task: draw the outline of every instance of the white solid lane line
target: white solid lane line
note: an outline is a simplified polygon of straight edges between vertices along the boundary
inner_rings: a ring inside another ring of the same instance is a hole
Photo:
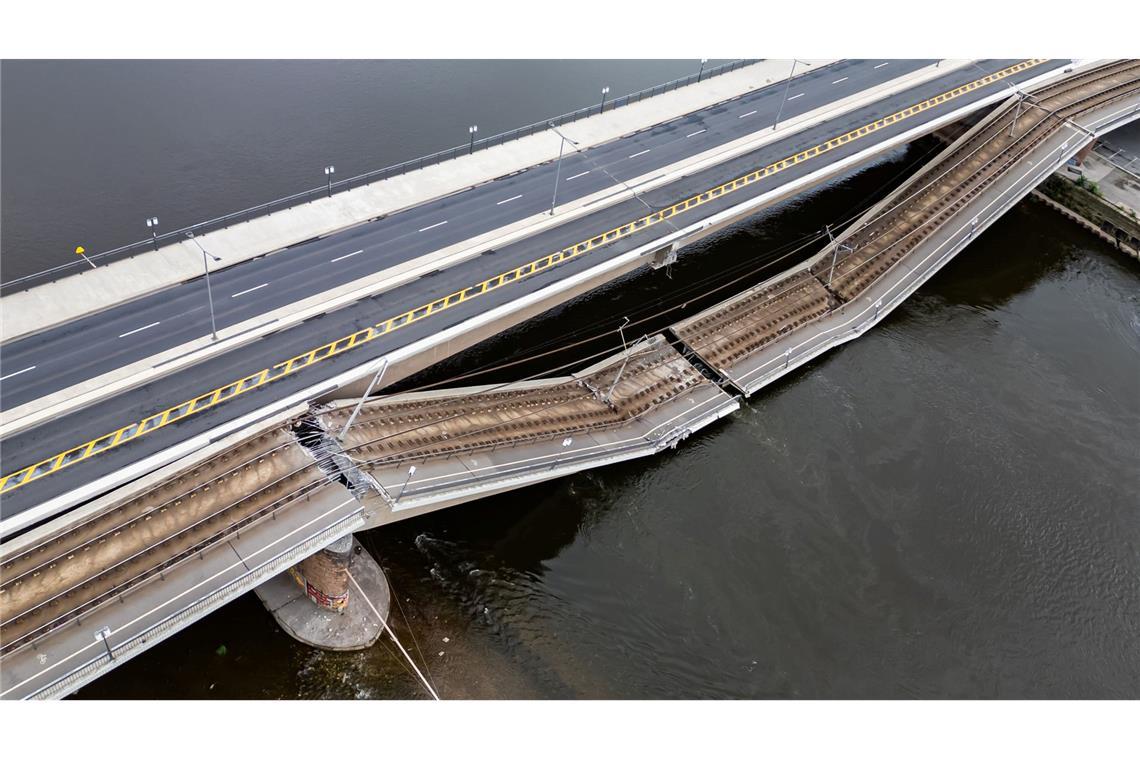
[[[332,259],[330,263],[332,263],[355,256],[363,252],[363,249]]]
[[[702,129],[695,132],[686,135],[687,138],[692,137],[698,135],[707,131],[706,129]]]
[[[37,365],[33,365],[22,370],[2,376],[0,376],[0,380],[4,380],[27,372],[35,369]]]
[[[841,83],[845,81],[847,81],[848,77],[843,77],[843,78],[836,80],[832,82],[833,85]]]
[[[259,285],[252,288],[247,289],[231,295],[231,298],[235,298],[242,295],[258,290],[267,286],[270,283],[263,283]]]
[[[433,229],[440,226],[447,224],[447,220],[440,222],[418,230],[418,232],[422,232]]]
[[[576,174],[570,177],[566,178],[566,182],[567,181],[586,175],[590,173],[590,170],[586,170],[586,171]]]
[[[522,194],[521,194],[505,199],[496,203],[496,205],[501,205],[517,199],[522,197]]]
[[[878,69],[886,66],[889,65],[889,62],[884,62],[873,67],[874,69]]]
[[[757,113],[756,109],[751,111],[746,113],[738,116],[738,118],[744,118],[751,115]]]
[[[160,324],[160,321],[157,321],[147,325],[127,332],[118,336],[119,338],[123,338],[150,328]]]
[[[652,149],[647,149],[631,155],[627,158],[632,158],[648,153]]]
[[[794,100],[803,96],[806,93],[799,93],[799,94],[789,97],[788,100]]]

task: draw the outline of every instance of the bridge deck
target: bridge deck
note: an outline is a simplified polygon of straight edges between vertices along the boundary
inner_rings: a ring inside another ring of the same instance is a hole
[[[1136,117],[1136,104],[1140,97],[1140,64],[1122,61],[1035,91],[1025,107],[1012,101],[979,123],[809,262],[790,274],[782,275],[674,326],[680,339],[747,396],[828,349],[856,337],[884,317],[996,219],[1092,139],[1093,133]]]

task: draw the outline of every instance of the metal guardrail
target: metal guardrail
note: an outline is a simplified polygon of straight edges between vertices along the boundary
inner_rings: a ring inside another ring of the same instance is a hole
[[[86,259],[99,260],[109,257],[127,257],[184,239],[187,233],[201,234],[264,216],[323,197],[416,170],[547,130],[551,123],[559,126],[606,111],[621,107],[751,65],[762,59],[740,59],[633,93],[573,111],[495,135],[380,169],[367,172],[184,227],[166,232],[96,254],[86,254]],[[78,260],[5,282],[0,282],[0,293],[22,290],[57,279],[73,268],[87,266],[86,262]]]

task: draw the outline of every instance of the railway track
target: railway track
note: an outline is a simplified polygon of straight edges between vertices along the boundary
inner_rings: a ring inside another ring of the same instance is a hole
[[[128,500],[0,561],[0,656],[9,654],[167,571],[332,481],[337,466],[304,449],[288,427],[272,430]],[[678,336],[711,366],[722,371],[752,353],[841,308],[890,271],[914,248],[1076,115],[1134,94],[1140,87],[1140,62],[1121,60],[1039,90],[1020,105],[1009,106],[937,164],[930,167],[844,239],[843,253],[743,295],[711,313],[674,329]],[[681,397],[706,379],[668,344],[648,345],[585,376],[443,397],[439,394],[369,405],[346,439],[343,450],[371,464],[386,464],[555,438],[624,426],[658,404]],[[325,430],[343,427],[347,408],[322,414]]]
[[[345,440],[345,450],[354,456],[365,458],[368,464],[381,465],[548,439],[624,425],[656,405],[683,395],[704,381],[703,375],[666,344],[634,353],[627,362],[611,364],[582,378],[560,381],[541,381],[524,388],[493,390],[441,399],[434,395],[415,400],[371,405],[363,412]],[[323,415],[327,429],[341,428],[349,410],[340,410]]]
[[[112,600],[124,592],[150,580],[293,501],[323,486],[328,478],[285,428],[266,432],[189,470],[166,480],[144,493],[3,560],[0,564],[0,655],[5,655]]]
[[[935,165],[931,165],[832,249],[834,256],[822,256],[810,270],[796,272],[726,303],[721,308],[674,327],[674,333],[714,368],[724,371],[747,356],[828,315],[859,296],[905,258],[906,254],[935,232],[1074,116],[1132,95],[1140,89],[1140,61],[1116,61],[1038,90],[1020,104],[1008,105],[984,127]]]
[[[812,270],[820,279],[830,279],[833,292],[845,303],[855,298],[932,233],[1005,174],[1035,148],[1067,123],[1072,117],[1130,95],[1140,89],[1140,62],[1125,61],[1109,64],[1034,94],[1027,103],[1011,106],[943,160],[909,184],[919,191],[902,193],[869,223],[859,228],[845,239],[847,253],[836,262],[834,274],[830,275],[830,262],[824,258]]]

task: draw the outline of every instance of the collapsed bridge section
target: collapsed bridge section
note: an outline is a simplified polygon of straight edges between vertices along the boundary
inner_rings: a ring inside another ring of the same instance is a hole
[[[659,335],[643,339],[626,350],[584,370],[565,377],[511,383],[506,385],[413,393],[366,402],[343,442],[344,451],[374,477],[382,490],[382,505],[374,505],[372,526],[589,468],[647,455],[675,445],[683,438],[738,408],[737,400],[708,379]],[[319,415],[327,430],[342,430],[354,406],[346,401]]]
[[[1096,67],[1012,99],[976,125],[806,263],[671,327],[682,343],[746,396],[828,349],[858,336],[897,306],[969,242],[1096,135],[1140,116],[1140,61],[1118,61]]]

